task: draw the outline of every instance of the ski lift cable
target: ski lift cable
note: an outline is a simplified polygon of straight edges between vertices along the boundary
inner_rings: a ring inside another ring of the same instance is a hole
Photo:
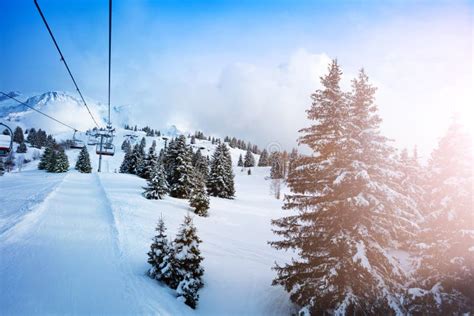
[[[46,27],[61,58],[60,60],[63,62],[67,70],[67,71],[73,82],[77,91],[81,98],[89,114],[97,127],[99,128],[99,125],[94,117],[91,112],[79,88],[73,75],[70,70],[68,65],[63,55],[55,38],[39,5],[37,1],[38,0],[34,0],[34,2],[39,13]]]
[[[29,108],[54,121],[62,125],[71,129],[76,132],[77,131],[81,131],[49,115],[31,106],[26,103],[19,100],[12,96],[1,91],[0,92],[1,94]]]
[[[112,0],[109,0],[109,36],[108,41],[109,39],[108,46],[108,96],[108,123],[109,127],[111,125],[110,112],[110,106],[111,86],[111,51],[112,31]]]

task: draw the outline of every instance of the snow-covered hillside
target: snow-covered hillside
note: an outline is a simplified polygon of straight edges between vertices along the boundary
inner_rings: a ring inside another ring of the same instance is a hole
[[[72,169],[79,151],[67,150],[71,169],[67,174],[53,174],[36,170],[37,160],[27,164],[21,172],[15,171],[0,178],[2,193],[0,197],[0,291],[0,305],[4,314],[161,314],[176,315],[189,314],[212,315],[286,315],[293,310],[287,294],[282,288],[270,286],[274,273],[271,269],[275,261],[289,261],[290,255],[272,249],[266,242],[273,238],[270,222],[272,218],[282,215],[281,203],[269,193],[268,168],[252,168],[252,176],[235,166],[239,155],[245,153],[238,149],[231,149],[236,185],[236,198],[232,200],[211,197],[210,216],[205,218],[195,216],[194,220],[202,245],[205,287],[200,291],[200,300],[197,310],[193,310],[177,300],[172,290],[149,278],[146,274],[148,268],[147,255],[157,220],[162,214],[168,228],[169,237],[173,238],[185,215],[191,211],[187,201],[167,197],[163,200],[153,201],[142,197],[145,180],[133,175],[116,173],[124,156],[119,146],[128,134],[134,133],[138,142],[144,133],[118,129],[114,142],[117,149],[114,157],[103,157],[102,173],[96,173],[98,160],[94,146],[88,146],[94,170],[92,174],[81,174]],[[215,148],[209,141],[196,140],[195,149],[201,149],[203,154],[211,156]],[[156,139],[158,149],[163,148],[165,140],[161,137],[146,137],[147,147]],[[79,138],[87,141],[86,135],[78,134]],[[55,134],[60,138],[71,133]]]

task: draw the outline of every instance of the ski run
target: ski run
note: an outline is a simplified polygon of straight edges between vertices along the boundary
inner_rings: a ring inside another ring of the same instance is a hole
[[[290,258],[268,246],[267,241],[272,239],[270,220],[281,210],[281,202],[270,195],[268,183],[265,179],[269,168],[254,168],[252,177],[235,168],[237,193],[236,200],[211,198],[210,217],[204,218],[193,216],[202,242],[205,287],[200,291],[199,308],[195,311],[177,301],[173,291],[148,277],[146,273],[149,268],[146,258],[157,221],[162,215],[167,225],[169,236],[175,234],[184,217],[190,210],[187,201],[169,197],[156,201],[144,199],[141,193],[146,181],[133,175],[113,173],[82,174],[72,170],[65,174],[50,174],[32,169],[21,172],[8,174],[0,178],[2,200],[7,206],[7,212],[2,212],[2,231],[0,238],[0,302],[3,315],[74,314],[105,314],[114,315],[149,314],[172,315],[253,315],[257,314],[288,315],[293,310],[286,292],[280,287],[270,286],[274,274],[271,268],[275,260],[282,261]],[[25,204],[15,203],[14,197],[24,200],[26,192],[30,197]],[[23,214],[20,219],[10,214]]]

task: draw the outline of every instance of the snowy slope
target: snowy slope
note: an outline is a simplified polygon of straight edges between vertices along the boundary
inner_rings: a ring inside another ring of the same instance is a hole
[[[268,168],[254,168],[251,177],[235,166],[236,184],[236,200],[211,198],[210,216],[206,218],[194,217],[202,243],[205,288],[201,289],[199,307],[195,312],[177,300],[172,291],[146,276],[146,256],[158,217],[163,215],[169,230],[169,236],[173,238],[185,214],[190,211],[187,201],[168,197],[161,201],[150,201],[140,196],[146,181],[132,175],[116,173],[124,156],[119,147],[128,131],[118,130],[114,141],[117,148],[117,155],[103,158],[103,173],[84,175],[71,170],[66,174],[55,175],[36,170],[32,167],[0,177],[0,204],[7,207],[0,209],[0,303],[2,314],[21,314],[26,315],[52,313],[59,314],[149,314],[182,315],[191,314],[214,315],[288,315],[292,310],[288,295],[282,288],[270,286],[275,273],[270,269],[275,261],[288,261],[291,255],[275,251],[266,242],[274,238],[271,232],[270,219],[282,216],[281,201],[275,199],[269,194]],[[197,141],[194,148],[202,148],[203,154],[212,155],[215,146],[206,141]],[[72,169],[79,150],[67,150]],[[147,138],[147,147],[155,138],[159,150],[165,144],[161,137]],[[96,171],[98,158],[94,153],[94,146],[89,146],[93,166]],[[235,165],[241,150],[231,148],[231,154]],[[136,132],[139,140],[144,133]]]

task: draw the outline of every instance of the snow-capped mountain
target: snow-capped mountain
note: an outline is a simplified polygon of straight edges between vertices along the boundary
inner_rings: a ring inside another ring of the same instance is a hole
[[[94,124],[86,110],[79,99],[66,92],[53,91],[40,94],[26,94],[14,93],[15,97],[32,107],[54,117],[59,120],[79,130],[84,130],[93,127]],[[33,127],[45,129],[52,133],[60,133],[68,130],[68,128],[59,124],[36,112],[30,108],[11,99],[5,97],[0,102],[0,117],[7,121],[14,122],[14,125],[19,125],[25,127]],[[87,100],[92,113],[101,123],[103,120],[105,107],[98,103],[93,101]]]
[[[39,94],[30,93],[30,94],[13,91],[7,94],[25,103],[29,106],[41,111],[79,130],[86,130],[94,127],[94,124],[80,98],[72,93],[61,91],[51,91]],[[70,132],[70,129],[47,118],[24,105],[19,103],[12,99],[2,95],[0,98],[0,119],[11,122],[14,126],[18,125],[24,128],[41,128],[53,134],[59,134],[65,132]],[[114,126],[119,128],[127,125],[132,125],[138,122],[135,118],[130,105],[112,105],[111,119]],[[89,98],[85,99],[94,117],[100,124],[105,126],[107,119],[107,106],[104,104]],[[186,132],[179,129],[174,125],[166,127],[160,128],[161,134],[171,137],[175,137]]]

